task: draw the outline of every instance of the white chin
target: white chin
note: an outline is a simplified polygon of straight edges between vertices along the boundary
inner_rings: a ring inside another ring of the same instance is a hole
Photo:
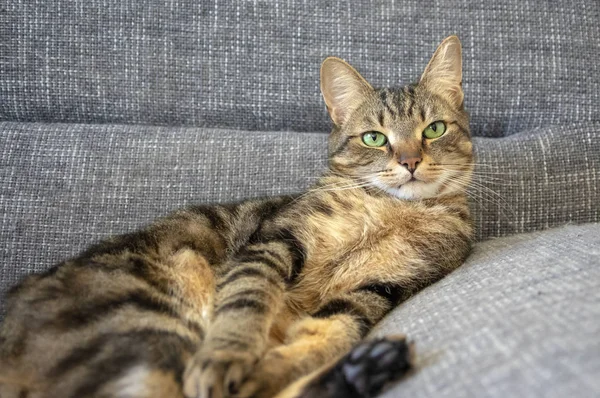
[[[419,181],[414,181],[404,184],[397,188],[388,186],[377,181],[373,181],[375,186],[391,195],[401,199],[411,200],[415,200],[431,198],[437,196],[440,184],[436,183],[426,183]]]

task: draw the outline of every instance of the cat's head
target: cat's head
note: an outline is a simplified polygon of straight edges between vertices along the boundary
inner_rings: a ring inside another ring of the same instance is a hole
[[[329,113],[335,125],[329,139],[329,167],[334,173],[352,177],[359,184],[376,188],[403,199],[423,199],[465,190],[472,172],[473,156],[467,114],[463,107],[461,43],[455,35],[445,39],[439,46],[424,71],[418,83],[399,88],[375,89],[351,66],[339,58],[329,57],[323,63],[321,69],[321,90]]]

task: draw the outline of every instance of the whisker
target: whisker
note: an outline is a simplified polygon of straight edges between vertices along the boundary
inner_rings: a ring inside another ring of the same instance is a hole
[[[338,176],[345,179],[341,181],[336,181],[326,184],[310,188],[308,191],[294,199],[293,203],[302,199],[308,195],[320,192],[324,192],[345,190],[359,188],[367,186],[374,186],[371,180],[379,175],[379,177],[386,176],[381,173],[389,173],[391,169],[384,169],[376,172],[365,174],[361,176],[345,176],[331,171],[331,176],[335,177]],[[319,178],[325,179],[329,176],[325,175]]]
[[[511,172],[494,171],[480,170],[468,170],[456,168],[441,168],[431,167],[430,170],[437,170],[465,172],[469,172],[474,174],[487,175],[493,175],[514,176],[518,174]]]
[[[481,163],[434,163],[433,166],[472,166],[491,167],[497,167],[494,165],[487,164]]]
[[[511,205],[497,192],[490,188],[479,183],[475,183],[467,180],[463,178],[456,178],[452,179],[453,183],[458,184],[459,185],[454,187],[464,187],[470,189],[468,192],[472,193],[475,191],[479,197],[492,203],[497,206],[500,210],[502,215],[508,219],[509,218],[505,211],[510,213],[513,217],[517,215]],[[484,205],[483,207],[487,209]]]
[[[504,206],[493,197],[491,198],[487,195],[482,192],[475,190],[465,189],[465,185],[457,182],[447,181],[443,183],[444,185],[458,189],[463,190],[466,195],[480,205],[483,209],[489,210],[489,207],[484,203],[489,202],[495,205],[500,209],[503,210]],[[502,210],[502,215],[508,218],[504,212]]]
[[[369,182],[367,183],[359,184],[355,184],[347,186],[341,187],[334,187],[322,190],[320,191],[325,192],[340,191],[358,188],[362,188],[363,187],[373,185]]]
[[[486,209],[487,209],[483,202],[484,198],[476,193],[465,189],[466,187],[462,185],[449,180],[447,180],[442,183],[444,186],[461,190],[465,193],[465,195]]]
[[[489,182],[494,185],[503,186],[514,186],[519,185],[513,182],[507,181],[507,180],[500,177],[490,176],[484,176],[474,175],[476,176],[472,176],[472,181],[478,183],[482,183]]]
[[[459,169],[449,168],[441,168],[443,167],[433,168],[433,167],[429,170],[436,171],[440,171],[440,170],[452,172],[468,172],[473,175],[488,176],[500,176],[504,177],[509,176],[515,176],[518,174],[511,172],[496,172],[484,170],[474,170],[472,171]]]

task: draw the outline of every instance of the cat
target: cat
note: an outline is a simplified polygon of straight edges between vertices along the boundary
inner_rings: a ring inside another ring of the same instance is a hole
[[[441,42],[417,83],[400,88],[375,89],[351,66],[337,57],[324,59],[321,69],[321,91],[333,124],[328,146],[329,168],[313,187],[302,195],[250,200],[240,203],[191,206],[173,213],[140,230],[103,241],[43,273],[27,277],[10,291],[7,301],[8,311],[0,332],[0,397],[13,397],[337,397],[366,397],[376,395],[390,382],[403,376],[411,368],[412,348],[403,336],[362,341],[372,327],[400,302],[462,265],[470,250],[473,232],[465,190],[474,168],[468,117],[463,105],[461,43],[455,35]]]

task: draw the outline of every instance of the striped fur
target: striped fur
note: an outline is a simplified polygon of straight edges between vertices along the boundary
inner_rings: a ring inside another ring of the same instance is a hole
[[[333,364],[361,340],[375,323],[400,302],[459,266],[469,253],[472,231],[464,189],[473,167],[467,115],[463,109],[460,82],[452,69],[461,53],[457,38],[449,38],[439,47],[419,83],[396,89],[374,89],[346,62],[331,57],[324,62],[321,75],[323,95],[335,125],[329,141],[330,168],[310,191],[296,197],[265,198],[236,204],[195,206],[176,212],[139,231],[107,240],[41,274],[30,276],[9,292],[7,316],[0,332],[0,397],[49,397],[271,397],[285,389],[281,396],[305,396],[310,391],[325,391],[319,386],[335,368]],[[366,147],[360,135],[370,130],[385,133],[390,143],[382,148]],[[423,128],[440,119],[448,126],[445,135],[431,140],[423,138]],[[412,176],[400,161],[407,152],[419,154],[421,159]]]

